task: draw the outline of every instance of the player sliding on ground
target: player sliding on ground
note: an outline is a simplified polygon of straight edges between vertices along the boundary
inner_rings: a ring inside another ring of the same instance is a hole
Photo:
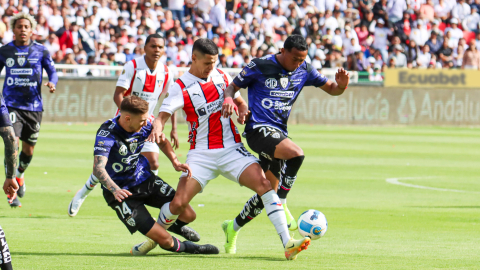
[[[166,93],[173,82],[173,76],[166,65],[159,63],[160,58],[162,57],[165,51],[165,41],[159,34],[152,34],[147,37],[145,45],[145,55],[134,59],[126,63],[117,83],[113,99],[118,108],[116,116],[120,113],[120,105],[124,97],[132,95],[137,96],[147,101],[149,105],[150,123],[155,118],[153,113],[158,100],[162,94]],[[75,195],[68,207],[68,215],[72,217],[76,216],[85,199],[98,183],[93,177],[90,177],[85,184]],[[149,162],[151,170],[156,174],[158,173],[159,161],[159,151],[158,146],[154,143],[146,142],[141,153],[146,157]],[[178,139],[176,131],[176,118],[174,114],[172,117],[172,126],[171,137],[174,147],[178,149]]]
[[[287,121],[294,103],[304,86],[312,86],[319,87],[327,93],[334,96],[341,95],[347,87],[349,82],[349,74],[343,68],[339,69],[335,76],[336,82],[330,81],[309,64],[305,62],[309,46],[301,35],[292,35],[286,39],[284,46],[279,54],[266,56],[258,59],[253,59],[232,82],[225,91],[225,99],[222,110],[222,117],[230,117],[236,108],[233,98],[239,89],[248,87],[248,98],[250,114],[246,124],[244,135],[250,148],[259,155],[261,167],[265,171],[270,170],[279,181],[278,185],[272,182],[272,186],[278,186],[277,193],[285,211],[290,230],[297,230],[297,224],[287,207],[286,198],[294,183],[304,159],[304,154],[302,149],[287,137]],[[243,210],[233,221],[225,221],[222,226],[227,238],[225,248],[227,253],[236,253],[236,240],[238,232],[241,228],[261,212],[265,205],[257,194],[248,200]]]
[[[169,203],[174,198],[175,190],[159,177],[151,172],[147,159],[140,153],[148,136],[151,134],[152,126],[149,121],[148,104],[145,100],[135,96],[129,96],[122,101],[119,116],[109,120],[102,124],[97,133],[94,151],[94,164],[92,176],[102,184],[104,198],[110,207],[117,212],[119,218],[132,234],[137,231],[147,236],[148,240],[134,247],[131,252],[135,255],[144,255],[158,244],[163,249],[174,252],[181,252],[207,254],[218,254],[218,249],[211,245],[197,245],[191,242],[182,242],[172,236],[152,218],[145,205],[160,209],[165,203]],[[175,170],[184,172],[190,176],[190,169],[188,165],[179,162],[168,140],[163,137],[159,139],[158,147],[169,158]],[[182,227],[195,219],[196,215],[193,209],[187,204],[184,212],[178,218],[183,223]],[[178,224],[174,224],[176,234],[181,234],[182,230]]]
[[[183,108],[186,114],[186,119],[189,124],[190,130],[189,136],[190,148],[186,162],[192,169],[192,176],[184,172],[181,176],[174,199],[162,206],[158,222],[166,229],[170,227],[177,218],[189,208],[189,203],[195,195],[203,191],[209,181],[221,175],[256,192],[263,202],[269,218],[281,239],[287,260],[296,259],[298,253],[307,248],[310,243],[310,238],[296,240],[290,237],[283,208],[277,195],[266,178],[256,158],[247,151],[241,142],[241,138],[239,133],[230,117],[226,118],[221,118],[221,109],[224,98],[224,90],[228,85],[228,81],[217,82],[198,82],[188,85],[175,84],[170,90],[160,109],[159,115],[154,122],[154,129],[148,140],[161,141],[162,133],[165,124],[169,117],[177,110]],[[213,41],[206,39],[198,39],[193,46],[192,69],[201,66],[204,73],[202,77],[206,77],[214,67],[218,57],[218,48]],[[234,100],[240,111],[240,117],[245,117],[248,111],[246,103],[237,93]],[[202,65],[196,64],[197,61],[201,61]]]
[[[58,78],[54,66],[53,61],[46,47],[31,40],[32,32],[36,27],[36,22],[33,16],[23,13],[18,13],[10,19],[11,28],[15,36],[14,40],[0,48],[0,71],[5,67],[5,76],[3,92],[5,99],[5,104],[8,109],[15,133],[16,139],[18,145],[18,140],[22,140],[22,150],[19,157],[19,164],[16,174],[16,180],[19,186],[18,195],[13,201],[9,199],[9,204],[13,207],[21,206],[18,197],[23,197],[26,190],[24,179],[24,172],[28,167],[32,159],[34,150],[39,134],[43,111],[43,102],[41,92],[43,68],[48,74],[49,82],[43,84],[49,87],[50,92],[54,94]]]

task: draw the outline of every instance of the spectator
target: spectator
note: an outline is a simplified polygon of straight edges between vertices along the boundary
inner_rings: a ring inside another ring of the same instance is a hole
[[[425,44],[429,46],[431,52],[435,54],[439,51],[442,46],[442,41],[438,39],[438,35],[436,31],[432,31],[431,34],[430,38]]]
[[[225,20],[225,9],[221,2],[221,0],[215,0],[215,5],[211,10],[209,16],[210,14],[210,19],[212,23],[212,28],[214,33],[217,33],[217,28],[222,27],[220,28],[225,29],[226,25]],[[175,0],[169,0],[172,1],[177,1]]]
[[[410,40],[416,41],[414,42],[420,46],[423,46],[428,39],[428,32],[424,26],[424,24],[422,20],[417,20],[416,24],[416,28],[412,30],[409,36]]]
[[[471,14],[470,6],[463,0],[458,0],[458,2],[453,8],[452,13],[452,17],[461,21],[465,19],[469,14]]]
[[[423,18],[429,21],[433,21],[434,17],[435,17],[435,13],[433,0],[427,0],[426,3],[426,4],[421,5],[420,12],[419,12],[422,16],[423,14]]]
[[[456,68],[461,68],[462,66],[463,59],[465,51],[464,46],[463,44],[459,44],[457,48],[454,50],[453,55],[453,66]]]
[[[431,60],[430,48],[428,44],[425,44],[422,49],[422,51],[418,54],[417,59],[417,66],[423,68],[427,68]]]
[[[463,29],[468,31],[472,31],[476,33],[480,32],[479,31],[480,16],[478,12],[478,7],[475,5],[473,5],[471,9],[471,14],[467,16],[466,17],[463,21],[462,24]]]
[[[469,43],[469,47],[465,52],[463,56],[463,59],[461,67],[463,69],[476,69],[476,70],[480,69],[480,52],[477,47],[476,40],[471,40]]]
[[[450,14],[452,7],[445,2],[445,0],[438,0],[438,2],[435,6],[434,9],[436,16],[442,20],[443,22],[447,22],[448,18],[450,15]]]
[[[376,19],[382,18],[384,21],[388,21],[388,13],[387,0],[381,0],[377,2],[376,2],[374,6],[373,7],[373,13]],[[371,12],[369,9],[367,12]]]
[[[404,11],[408,10],[407,9],[407,5],[405,0],[388,0],[387,3],[389,21],[393,22],[391,23],[395,23],[398,21],[402,19]]]
[[[443,44],[439,51],[437,53],[441,61],[442,67],[448,68],[452,68],[453,66],[453,51],[448,45],[449,41],[448,38],[445,38],[443,42]]]
[[[459,39],[462,38],[463,38],[463,32],[462,30],[458,28],[458,19],[454,18],[453,17],[450,21],[450,24],[451,26],[445,29],[445,33],[451,32],[451,37],[450,37],[453,41],[451,42],[458,43]]]
[[[410,40],[410,42],[407,47],[405,54],[408,62],[412,63],[413,66],[416,66],[416,61],[419,54],[420,50],[415,41],[416,40]]]
[[[396,44],[393,49],[393,53],[388,62],[391,63],[392,58],[395,59],[394,64],[395,62],[394,67],[399,68],[403,68],[407,67],[407,59],[405,55],[406,54],[403,54],[404,49],[403,48],[400,44]]]
[[[397,21],[394,25],[395,33],[400,38],[402,42],[406,42],[406,41],[410,35],[411,31],[412,23],[411,25],[410,15],[408,12],[404,12],[402,20]]]
[[[374,39],[373,47],[381,52],[383,60],[388,58],[387,44],[387,41],[388,35],[391,35],[393,31],[392,30],[385,27],[385,22],[381,18],[377,20],[377,27],[375,28]]]

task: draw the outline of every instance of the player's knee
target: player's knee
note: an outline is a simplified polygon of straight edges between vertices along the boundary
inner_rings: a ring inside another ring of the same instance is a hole
[[[264,178],[263,177],[257,189],[257,192],[260,196],[264,194],[270,190],[272,190],[272,185],[268,179]]]
[[[158,160],[156,160],[149,162],[149,163],[151,170],[158,170],[159,166],[159,164]]]
[[[170,237],[159,237],[156,239],[151,239],[158,243],[159,245],[162,249],[167,249],[167,250],[171,248],[173,239],[172,241],[171,235]]]
[[[170,209],[173,214],[182,214],[185,210],[187,208],[188,204],[187,202],[184,202],[180,199],[176,197],[175,197],[170,204]]]

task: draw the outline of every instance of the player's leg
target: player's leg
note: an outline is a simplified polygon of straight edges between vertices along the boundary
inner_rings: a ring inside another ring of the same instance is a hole
[[[0,270],[11,270],[13,269],[11,261],[11,256],[7,242],[5,237],[5,233],[0,225]]]
[[[158,175],[159,161],[159,149],[157,144],[155,143],[149,142],[145,142],[141,152],[142,155],[146,157],[149,163],[151,171],[156,175]]]
[[[86,182],[83,187],[79,190],[77,192],[72,200],[69,205],[68,210],[68,214],[71,218],[72,217],[76,216],[81,206],[85,200],[86,198],[99,182],[98,178],[91,174]]]
[[[17,145],[19,145],[20,138],[24,124],[24,122],[22,116],[18,114],[17,110],[13,108],[9,107],[8,108],[10,120],[14,129],[16,140]],[[25,190],[25,188],[23,180],[18,178],[19,174],[18,170],[18,166],[17,165],[16,178],[17,182],[23,184],[20,186],[19,184],[19,190],[17,191],[17,195],[15,199],[10,203],[9,203],[11,207],[21,207],[21,203],[19,199],[19,194],[21,193],[23,197]],[[19,156],[22,156],[21,152]]]

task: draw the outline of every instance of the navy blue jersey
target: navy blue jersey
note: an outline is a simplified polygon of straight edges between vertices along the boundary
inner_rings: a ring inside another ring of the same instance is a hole
[[[94,149],[94,155],[109,157],[105,167],[107,172],[113,181],[122,189],[128,189],[138,185],[152,176],[148,160],[140,153],[146,140],[152,131],[152,125],[148,121],[148,125],[142,128],[140,132],[132,133],[125,131],[118,123],[119,116],[109,120],[102,124],[97,133]]]
[[[10,119],[8,110],[6,106],[5,107],[5,102],[1,93],[0,94],[0,127],[12,126],[11,120]]]
[[[310,86],[321,87],[329,80],[309,64],[304,61],[299,68],[292,72],[285,70],[277,61],[275,55],[268,55],[261,58],[253,59],[232,82],[240,88],[248,88],[248,102],[251,115],[246,125],[245,132],[248,132],[257,127],[262,126],[269,126],[280,130],[287,136],[287,123],[293,104],[297,98],[304,86]]]
[[[6,66],[6,74],[4,84],[3,93],[5,100],[6,106],[29,111],[43,111],[43,106],[41,92],[43,68],[47,73],[50,81],[56,85],[58,80],[53,61],[46,47],[38,43],[34,42],[27,46],[15,46],[13,41],[1,47],[0,48],[0,71]]]

